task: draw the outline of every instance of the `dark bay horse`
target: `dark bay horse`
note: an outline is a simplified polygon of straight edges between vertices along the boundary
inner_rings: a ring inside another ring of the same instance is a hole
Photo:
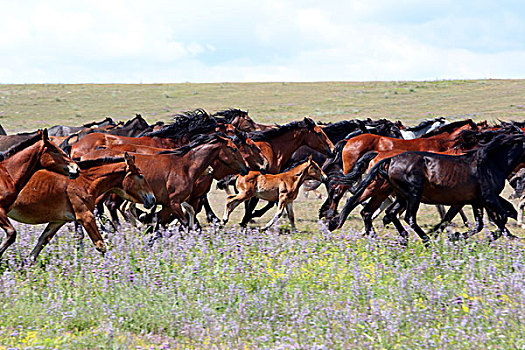
[[[173,215],[185,226],[194,226],[194,213],[193,208],[185,203],[190,198],[194,184],[198,177],[202,175],[213,162],[217,160],[235,169],[242,174],[247,174],[249,169],[244,159],[232,140],[220,133],[199,136],[190,144],[171,151],[166,151],[156,155],[136,154],[136,164],[143,172],[154,192],[158,204],[162,204],[162,208],[158,215],[160,225],[166,225],[173,220]],[[183,203],[185,209],[189,211],[190,218],[188,219],[182,210]],[[89,154],[84,155],[82,159],[89,159],[93,155]],[[98,152],[97,157],[101,155]]]
[[[407,140],[387,137],[370,134],[364,134],[353,137],[340,146],[341,151],[334,158],[323,165],[323,170],[327,172],[326,168],[330,166],[335,162],[341,160],[344,174],[348,174],[353,168],[358,160],[365,154],[372,151],[377,152],[386,152],[395,150],[416,151],[443,152],[454,146],[457,136],[464,130],[477,130],[478,126],[471,120],[454,122],[446,125],[417,139]],[[319,217],[331,218],[335,215],[339,201],[349,188],[348,186],[330,186],[328,199],[324,202],[320,210]]]
[[[6,239],[0,246],[0,257],[5,251],[16,239],[16,231],[7,217],[7,213],[22,189],[27,183],[35,172],[41,169],[45,169],[74,178],[78,177],[80,170],[77,164],[70,159],[62,150],[49,141],[47,130],[42,131],[38,131],[35,136],[12,147],[5,152],[0,153],[0,225],[6,233]]]
[[[354,196],[349,199],[347,204],[353,206],[356,200],[375,178],[381,177],[387,180],[388,184],[396,195],[396,199],[386,212],[386,222],[392,222],[403,238],[407,238],[407,232],[397,218],[397,213],[406,208],[405,219],[410,226],[421,238],[426,245],[429,241],[429,237],[417,224],[416,216],[420,203],[460,206],[469,204],[476,208],[485,208],[499,229],[499,233],[494,233],[492,238],[496,239],[502,234],[511,235],[505,227],[509,213],[505,200],[499,196],[504,186],[506,179],[518,164],[525,162],[525,135],[509,135],[503,134],[497,136],[485,146],[462,155],[456,156],[444,155],[426,152],[406,152],[393,157],[384,159],[377,163],[356,190]],[[341,226],[349,212],[344,209],[337,220],[337,227]]]
[[[144,177],[134,163],[133,158],[126,153],[124,158],[105,158],[80,162],[79,165],[82,170],[80,175],[74,182],[65,176],[46,170],[40,170],[35,173],[21,191],[18,197],[9,210],[8,217],[27,224],[37,224],[48,223],[30,256],[35,259],[44,247],[65,223],[73,221],[79,222],[86,230],[97,250],[103,253],[107,250],[97,227],[93,213],[96,198],[109,191],[113,191],[127,200],[142,203],[147,207],[152,207],[155,203],[155,198],[151,189]]]

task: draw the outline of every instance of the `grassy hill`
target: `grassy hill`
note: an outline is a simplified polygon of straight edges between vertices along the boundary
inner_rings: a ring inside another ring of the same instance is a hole
[[[150,123],[159,120],[168,121],[170,116],[181,111],[203,108],[211,112],[232,107],[248,110],[253,118],[261,123],[283,123],[309,115],[320,121],[334,121],[353,118],[385,118],[401,120],[407,124],[413,124],[424,119],[442,116],[453,118],[471,117],[477,120],[525,120],[525,80],[471,80],[447,81],[421,82],[334,82],[312,83],[227,83],[205,84],[140,84],[130,85],[116,84],[94,85],[90,84],[74,85],[53,84],[49,85],[0,85],[0,122],[9,133],[32,130],[57,124],[77,125],[110,116],[118,120],[128,119],[136,113],[141,113]]]

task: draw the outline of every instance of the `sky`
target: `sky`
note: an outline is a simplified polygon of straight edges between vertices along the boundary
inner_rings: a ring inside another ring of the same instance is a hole
[[[122,0],[52,0],[40,1],[18,0],[0,0],[0,83],[140,83],[308,81],[430,80],[447,79],[525,78],[525,2],[521,0],[476,1],[448,0],[332,0],[316,1],[304,0],[212,1],[150,0],[144,1]]]

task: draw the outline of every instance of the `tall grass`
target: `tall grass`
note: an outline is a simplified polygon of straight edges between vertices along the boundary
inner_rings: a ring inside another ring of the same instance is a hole
[[[353,231],[331,233],[320,223],[312,232],[290,235],[255,230],[209,227],[202,232],[181,233],[176,229],[167,232],[149,249],[149,238],[131,226],[107,239],[111,248],[103,259],[87,241],[84,250],[79,250],[70,232],[66,230],[47,247],[36,265],[27,264],[26,259],[40,230],[20,225],[18,242],[6,252],[0,264],[0,348],[189,348],[374,348],[397,349],[434,348],[525,348],[525,281],[525,255],[521,244],[502,240],[490,245],[482,240],[455,244],[439,240],[428,250],[414,237],[407,248],[396,245],[394,236],[370,241]]]

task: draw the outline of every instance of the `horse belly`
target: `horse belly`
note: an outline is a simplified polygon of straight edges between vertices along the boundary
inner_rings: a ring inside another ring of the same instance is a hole
[[[62,211],[54,209],[44,208],[38,208],[38,205],[32,206],[15,207],[9,211],[8,216],[9,217],[19,222],[27,224],[41,224],[51,222],[67,222],[74,221],[75,217],[73,213],[69,211]]]
[[[445,186],[441,183],[436,184],[434,183],[426,183],[423,191],[422,202],[429,204],[461,204],[470,202],[476,198],[476,194],[479,192],[477,187],[471,183],[464,182],[460,182],[452,186]]]
[[[266,181],[265,182],[264,176],[260,176],[257,185],[256,196],[261,199],[269,201],[277,201],[279,196],[279,193],[278,186],[274,186],[274,184],[270,182]]]

